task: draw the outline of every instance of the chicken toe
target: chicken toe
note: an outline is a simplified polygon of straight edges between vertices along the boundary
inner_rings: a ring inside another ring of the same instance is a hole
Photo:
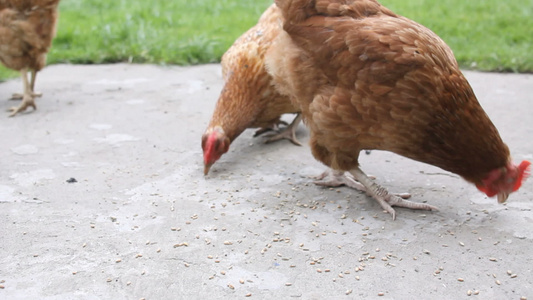
[[[390,193],[383,187],[372,181],[363,171],[358,168],[354,168],[356,169],[350,170],[350,174],[362,185],[365,187],[365,191],[377,201],[385,211],[387,211],[392,217],[394,221],[396,216],[395,210],[391,207],[395,206],[413,209],[420,210],[438,211],[437,207],[427,204],[422,203],[418,203],[406,200],[396,195]]]
[[[335,187],[346,186],[363,192],[367,192],[366,187],[355,179],[351,174],[343,171],[328,169],[330,170],[325,171],[320,175],[313,178],[317,180],[313,181],[317,185],[327,187]],[[403,199],[409,199],[411,196],[411,194],[407,193],[392,194]],[[377,178],[372,175],[366,175],[369,179],[373,180]]]
[[[256,137],[268,132],[275,131],[273,132],[278,132],[280,131],[279,127],[280,123],[282,125],[289,125],[284,121],[280,120],[267,127],[263,127],[259,129],[254,133],[253,137]]]
[[[18,93],[14,93],[9,100],[22,100],[24,98],[24,94]],[[42,97],[42,93],[38,92],[32,92],[31,95],[33,98]]]
[[[276,134],[270,135],[268,139],[264,143],[269,143],[277,141],[283,139],[287,139],[291,141],[294,145],[300,146],[303,145],[297,140],[296,135],[296,129],[300,122],[302,117],[299,113],[292,122],[290,125],[289,125],[278,133]]]
[[[313,182],[317,185],[327,187],[334,187],[347,186],[366,193],[366,188],[360,182],[356,181],[352,175],[343,171],[329,169],[325,171],[320,175],[313,178],[317,180]]]
[[[8,111],[11,111],[11,113],[8,117],[12,117],[16,115],[17,113],[25,111],[28,107],[33,107],[34,111],[36,108],[36,106],[34,101],[34,97],[30,94],[26,95],[23,96],[21,104],[17,107],[13,107]]]
[[[34,108],[35,111],[36,107],[34,100],[34,94],[32,90],[33,79],[36,77],[32,76],[32,82],[29,81],[27,77],[27,69],[23,69],[22,71],[21,69],[21,76],[23,84],[23,88],[24,92],[22,96],[22,100],[21,104],[17,107],[12,107],[9,111],[13,112],[9,115],[9,117],[13,117],[14,116],[18,113],[24,111],[30,106]]]

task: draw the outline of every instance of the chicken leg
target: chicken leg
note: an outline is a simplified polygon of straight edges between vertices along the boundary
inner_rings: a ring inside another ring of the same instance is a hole
[[[31,79],[30,83],[31,89],[31,94],[34,98],[37,97],[42,97],[42,93],[38,92],[36,93],[34,88],[36,79],[37,71],[33,70],[31,70]],[[16,93],[14,93],[10,99],[11,100],[22,100],[24,96],[24,94]]]
[[[34,100],[34,94],[32,90],[32,83],[28,82],[27,74],[28,70],[22,68],[21,73],[23,85],[23,89],[22,102],[18,107],[13,107],[9,110],[12,112],[8,117],[13,117],[18,113],[26,110],[30,106],[36,109],[36,106]],[[34,71],[32,71],[32,79],[34,85],[35,78]]]
[[[412,202],[390,193],[383,187],[372,181],[359,167],[351,170],[348,172],[364,187],[364,191],[374,198],[381,206],[384,210],[388,212],[392,217],[395,221],[395,210],[391,207],[393,206],[409,208],[411,209],[436,211],[438,208],[434,206],[428,204]]]
[[[264,143],[269,143],[277,141],[283,139],[288,139],[294,144],[298,146],[303,145],[296,139],[295,132],[297,127],[302,120],[301,114],[297,114],[297,115],[291,123],[291,124],[286,127],[282,129],[279,129],[278,124],[274,124],[272,127],[262,128],[255,132],[254,137],[262,134],[269,131],[276,131],[277,133],[272,134],[268,135],[269,138]],[[279,124],[288,124],[283,121],[279,121]]]

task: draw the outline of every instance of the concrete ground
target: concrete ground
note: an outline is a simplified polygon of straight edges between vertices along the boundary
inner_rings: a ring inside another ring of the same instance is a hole
[[[413,201],[425,201],[442,209],[438,213],[397,209],[397,221],[382,211],[377,203],[361,193],[344,187],[331,189],[316,187],[308,177],[326,169],[312,158],[308,146],[297,147],[286,141],[265,145],[263,137],[253,138],[251,129],[239,137],[206,178],[203,171],[200,141],[222,86],[220,66],[172,67],[118,64],[91,66],[54,65],[40,72],[36,88],[45,94],[37,100],[38,110],[8,118],[7,108],[18,103],[6,100],[22,88],[19,78],[0,84],[0,153],[0,299],[275,299],[533,299],[533,180],[529,180],[504,206],[486,197],[456,175],[388,153],[376,151],[360,157],[363,169],[392,191],[413,193]],[[533,160],[533,75],[466,73],[481,102],[509,146],[515,161]],[[302,124],[296,134],[305,144],[309,135]]]

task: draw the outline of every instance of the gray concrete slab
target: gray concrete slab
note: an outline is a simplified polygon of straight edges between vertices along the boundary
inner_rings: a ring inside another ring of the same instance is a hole
[[[256,299],[509,299],[533,298],[533,179],[529,181],[503,205],[489,199],[456,175],[379,150],[361,157],[362,168],[392,191],[413,193],[413,201],[425,201],[442,209],[438,213],[397,209],[397,221],[392,221],[371,198],[348,188],[325,189],[313,185],[307,176],[320,174],[325,168],[313,159],[308,146],[296,147],[286,141],[265,145],[262,138],[253,138],[251,129],[243,134],[204,179],[200,141],[222,86],[219,64],[190,67],[167,67],[121,64],[89,66],[54,65],[40,72],[36,88],[45,94],[37,102],[38,110],[9,118],[7,112],[0,116],[0,299],[237,299],[249,297]],[[533,75],[466,73],[481,102],[509,146],[516,161],[533,158]],[[16,104],[5,99],[22,87],[19,79],[0,83],[0,110]],[[305,143],[309,135],[302,124],[296,134]]]

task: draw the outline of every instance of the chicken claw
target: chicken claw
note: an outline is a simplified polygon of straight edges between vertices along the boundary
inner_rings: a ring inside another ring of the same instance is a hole
[[[361,191],[366,192],[365,187],[360,183],[356,181],[352,175],[343,171],[328,169],[318,176],[313,178],[317,180],[313,183],[320,186],[329,187],[334,187],[347,186],[355,189]]]
[[[288,123],[282,120],[280,120],[276,123],[273,123],[273,124],[267,127],[263,127],[259,129],[254,133],[253,137],[256,137],[268,132],[273,131],[279,132],[279,124],[288,126]]]
[[[394,206],[408,208],[412,209],[421,210],[437,211],[439,209],[436,207],[428,204],[412,202],[404,199],[388,192],[385,188],[372,181],[363,171],[358,168],[354,168],[356,169],[350,170],[350,174],[361,184],[365,187],[365,191],[375,199],[382,207],[386,211],[392,216],[394,221],[396,216],[395,210],[391,207]]]
[[[302,116],[298,114],[289,126],[285,121],[281,120],[269,127],[265,127],[260,129],[255,132],[254,137],[258,136],[267,132],[273,131],[278,133],[272,133],[266,136],[269,137],[264,143],[271,143],[283,139],[287,139],[297,146],[303,145],[297,140],[295,132],[297,127],[301,121]],[[287,125],[287,127],[280,129],[278,124]]]
[[[366,193],[367,191],[366,187],[355,179],[352,174],[337,170],[330,169],[325,171],[320,175],[313,178],[317,180],[313,182],[317,185],[327,187],[335,187],[346,186]],[[408,193],[399,193],[394,195],[403,199],[409,199],[412,195]],[[376,179],[376,177],[372,175],[367,175],[368,178],[372,180]]]
[[[297,146],[302,146],[302,144],[297,140],[295,132],[297,127],[301,121],[302,117],[299,113],[291,123],[290,125],[289,125],[278,133],[277,134],[269,135],[269,137],[265,142],[265,143],[269,143],[277,141],[283,139],[287,139]]]
[[[8,110],[12,112],[9,116],[10,117],[12,117],[16,115],[17,113],[25,111],[27,108],[31,106],[35,110],[36,110],[36,106],[35,104],[33,95],[29,94],[30,95],[25,95],[23,96],[21,104],[17,107],[13,107]]]
[[[9,100],[22,100],[24,96],[23,94],[18,93],[14,93]],[[38,92],[37,93],[33,92],[31,94],[34,98],[41,97],[42,97],[42,93]]]

